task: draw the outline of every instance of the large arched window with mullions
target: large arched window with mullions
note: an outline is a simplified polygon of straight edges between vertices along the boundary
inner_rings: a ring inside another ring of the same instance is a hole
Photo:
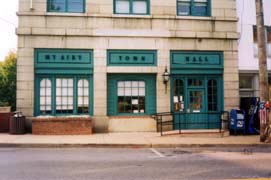
[[[51,91],[52,91],[51,87],[52,87],[51,79],[45,78],[40,81],[40,95],[39,99],[40,103],[40,114],[43,115],[51,114],[52,110],[51,106],[52,104],[52,95]]]

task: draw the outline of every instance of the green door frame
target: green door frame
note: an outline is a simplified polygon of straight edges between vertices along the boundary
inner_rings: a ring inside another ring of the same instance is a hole
[[[170,90],[171,96],[170,94],[171,101],[170,99],[171,105],[171,111],[174,112],[174,81],[179,79],[183,81],[183,87],[184,110],[181,112],[175,112],[178,114],[173,116],[175,120],[176,118],[183,123],[185,124],[180,128],[184,129],[207,129],[205,128],[208,127],[203,124],[201,127],[200,125],[196,126],[187,124],[185,123],[189,123],[188,119],[194,119],[199,120],[199,115],[203,118],[209,118],[208,112],[209,113],[218,113],[222,111],[223,111],[223,86],[222,75],[196,75],[192,74],[194,75],[174,75],[171,77]],[[195,113],[191,112],[186,112],[189,107],[189,103],[190,93],[188,92],[194,91],[198,91],[196,90],[204,92],[203,93],[203,107],[202,112]],[[216,80],[217,82],[217,110],[215,111],[209,111],[208,108],[208,81],[210,80]],[[202,86],[195,86],[189,87],[188,84],[188,79],[202,79],[203,83]],[[175,124],[174,129],[179,129],[181,125]],[[211,117],[213,119],[218,117]]]

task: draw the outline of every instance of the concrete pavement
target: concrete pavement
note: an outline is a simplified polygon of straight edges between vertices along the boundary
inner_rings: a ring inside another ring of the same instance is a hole
[[[52,135],[48,136],[42,135],[34,135],[30,134],[20,135],[0,134],[0,147],[210,147],[221,147],[244,146],[270,146],[271,144],[261,143],[259,141],[259,136],[229,136],[223,137],[216,135],[211,134],[203,135],[196,134],[194,135],[180,134],[160,136],[160,133],[107,133],[101,134],[97,133],[92,135],[78,135],[74,136],[64,135]]]

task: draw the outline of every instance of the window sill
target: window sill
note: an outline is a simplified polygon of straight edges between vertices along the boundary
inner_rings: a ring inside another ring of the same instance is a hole
[[[240,91],[244,92],[251,91],[255,91],[255,89],[249,88],[240,88]]]
[[[76,16],[80,17],[83,16],[87,16],[87,14],[83,12],[84,13],[78,13],[64,12],[46,12],[46,15],[51,16]]]
[[[143,114],[136,114],[138,115],[132,114],[131,115],[125,114],[122,115],[120,114],[116,115],[110,115],[109,118],[115,119],[116,118],[125,119],[130,118],[128,119],[132,118],[130,119],[134,118],[138,118],[138,117],[142,118],[146,117],[144,118],[149,118],[150,116],[151,115]]]
[[[176,19],[184,19],[199,20],[211,20],[215,18],[211,16],[186,16],[176,15]]]
[[[112,14],[112,17],[115,18],[151,18],[152,16],[153,15],[147,14],[146,15],[140,14]]]
[[[38,118],[46,118],[50,119],[57,118],[88,118],[92,116],[90,115],[79,115],[81,114],[77,115],[73,115],[67,114],[68,115],[63,114],[61,115],[38,115],[34,118],[40,119]]]

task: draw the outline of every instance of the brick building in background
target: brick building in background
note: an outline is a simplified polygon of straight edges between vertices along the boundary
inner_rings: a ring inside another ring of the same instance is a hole
[[[167,112],[171,111],[186,114],[188,121],[195,122],[199,119],[204,121],[220,119],[221,111],[238,107],[239,99],[238,62],[236,0],[88,0],[19,0],[19,26],[17,30],[18,40],[17,104],[18,110],[28,117],[28,122],[38,117],[64,117],[89,116],[94,118],[93,123],[95,132],[156,131],[155,121],[148,116],[157,112]],[[210,128],[203,124],[195,124],[184,127],[188,129],[203,129]],[[164,82],[163,75],[167,69],[170,74],[170,79],[168,83]]]

